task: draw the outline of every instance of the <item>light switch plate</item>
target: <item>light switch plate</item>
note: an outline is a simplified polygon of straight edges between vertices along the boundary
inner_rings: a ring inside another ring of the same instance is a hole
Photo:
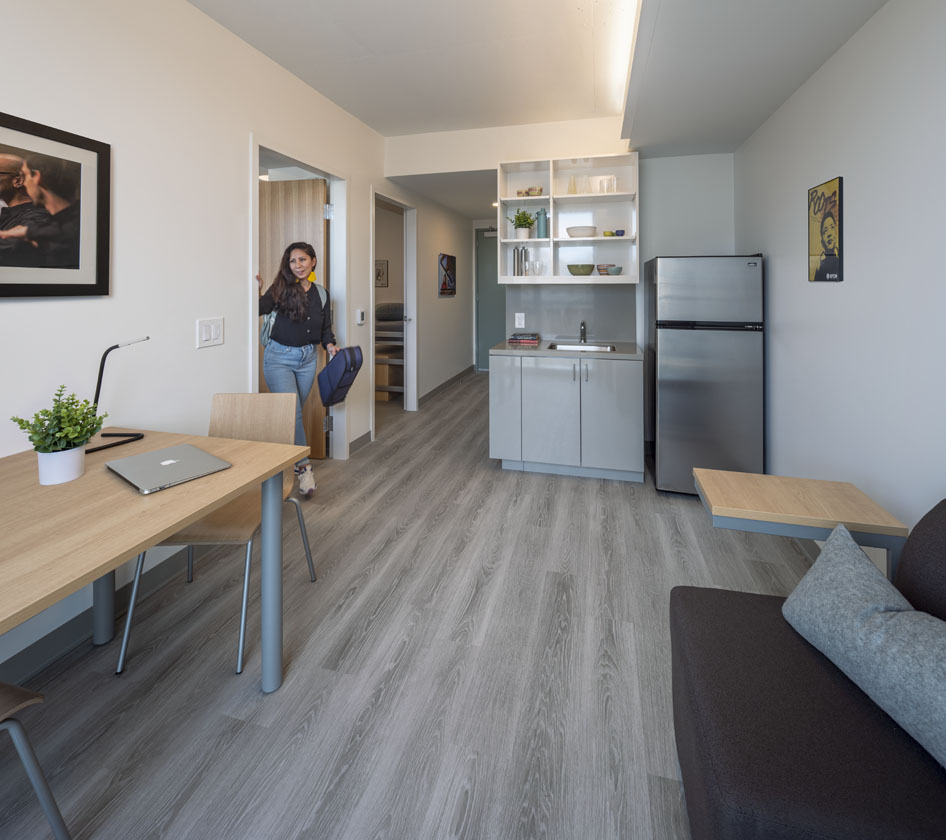
[[[525,328],[525,313],[520,313],[516,312],[515,315],[515,328]]]
[[[196,348],[199,349],[206,347],[218,345],[222,345],[224,341],[223,331],[224,327],[224,317],[215,317],[217,318],[199,319],[196,322]]]

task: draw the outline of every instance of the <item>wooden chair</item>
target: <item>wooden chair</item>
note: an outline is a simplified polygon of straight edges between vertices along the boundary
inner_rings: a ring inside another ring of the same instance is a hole
[[[159,543],[163,545],[187,545],[187,581],[193,581],[193,546],[201,545],[246,544],[240,630],[236,673],[242,673],[243,666],[252,546],[261,522],[261,490],[257,487]],[[209,435],[215,437],[278,443],[294,443],[296,395],[284,393],[262,393],[258,394],[216,394],[213,399]],[[316,577],[300,503],[291,495],[294,484],[293,470],[289,468],[284,472],[283,491],[284,500],[295,506],[311,580],[315,581]],[[124,668],[133,614],[146,553],[140,553],[138,559],[116,673],[120,674]]]
[[[12,716],[26,707],[43,701],[43,696],[10,684],[0,683],[0,730],[5,730],[9,733],[33,788],[39,800],[56,840],[70,840],[70,835],[22,724]]]

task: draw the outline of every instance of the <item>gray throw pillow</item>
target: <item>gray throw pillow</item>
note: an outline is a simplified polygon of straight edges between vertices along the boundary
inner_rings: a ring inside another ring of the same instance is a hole
[[[842,524],[837,526],[828,539],[819,557],[783,605],[782,613],[791,626],[827,657],[946,768],[946,623],[924,612],[916,611],[865,555]]]

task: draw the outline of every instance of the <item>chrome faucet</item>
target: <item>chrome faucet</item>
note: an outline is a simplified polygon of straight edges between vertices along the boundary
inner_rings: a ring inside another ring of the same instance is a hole
[[[586,325],[584,321],[581,321],[580,326],[580,343],[586,343],[587,339],[586,334]]]

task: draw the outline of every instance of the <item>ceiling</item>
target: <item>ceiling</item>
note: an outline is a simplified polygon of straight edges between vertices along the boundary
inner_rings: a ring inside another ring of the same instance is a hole
[[[733,152],[882,6],[886,0],[505,0],[462,3],[457,0],[400,0],[396,4],[351,0],[189,0],[195,6],[385,136],[578,119],[623,114],[623,137],[644,157]],[[489,218],[494,214],[495,170],[397,177],[392,179],[469,218]],[[630,59],[637,2],[641,5],[637,44]]]
[[[635,52],[630,73],[622,136],[644,157],[733,152],[887,1],[881,0],[667,0],[644,0]]]
[[[634,3],[623,0],[482,0],[472,3],[449,0],[318,0],[189,0],[202,11],[384,136],[620,115],[622,110],[633,25]]]

